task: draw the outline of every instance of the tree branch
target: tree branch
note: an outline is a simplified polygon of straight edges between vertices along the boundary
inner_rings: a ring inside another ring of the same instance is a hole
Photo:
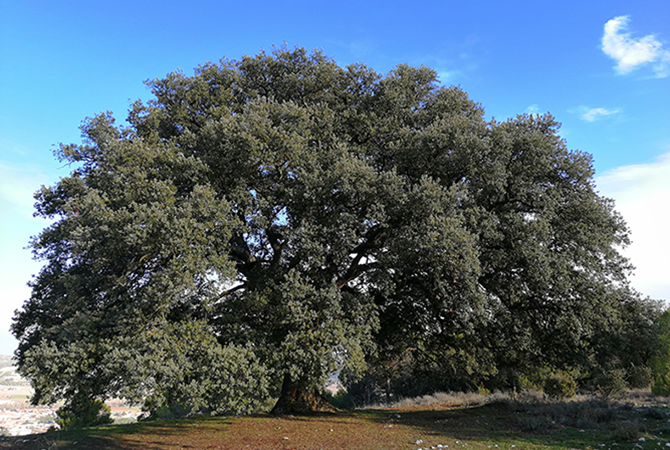
[[[275,268],[279,264],[286,242],[286,241],[280,243],[280,239],[283,239],[282,235],[275,230],[275,229],[271,227],[266,230],[266,235],[268,239],[273,250],[273,254],[272,259],[270,265],[271,268]]]
[[[336,284],[337,289],[340,290],[349,282],[353,280],[365,272],[379,266],[379,263],[375,263],[359,264],[362,258],[367,255],[368,250],[372,249],[376,239],[384,229],[381,225],[373,225],[364,235],[364,240],[351,251],[351,254],[356,254],[349,267],[343,276],[339,278]]]
[[[336,282],[336,287],[339,291],[345,286],[351,281],[352,281],[362,274],[370,270],[382,266],[377,261],[372,263],[360,264],[350,266],[346,274]]]
[[[247,287],[246,283],[243,283],[227,290],[222,293],[221,292],[221,297],[227,296],[228,295],[241,289],[243,289]]]

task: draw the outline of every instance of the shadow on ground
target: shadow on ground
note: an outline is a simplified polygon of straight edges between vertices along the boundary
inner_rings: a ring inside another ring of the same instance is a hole
[[[200,417],[171,421],[142,422],[137,424],[101,427],[78,431],[48,433],[34,436],[0,438],[0,449],[32,450],[37,449],[59,450],[64,449],[82,450],[209,449],[340,449],[411,449],[435,447],[477,449],[542,449],[619,448],[613,433],[618,429],[634,423],[644,424],[644,428],[636,429],[636,433],[644,432],[645,441],[638,441],[640,434],[631,434],[626,441],[619,441],[629,448],[664,448],[668,441],[660,436],[667,425],[667,418],[658,413],[656,418],[631,410],[609,422],[591,421],[592,427],[578,428],[572,423],[562,423],[560,418],[541,414],[540,410],[510,409],[509,405],[490,404],[471,408],[425,407],[413,409],[385,409],[302,416],[275,417],[266,415],[226,418],[222,417]]]

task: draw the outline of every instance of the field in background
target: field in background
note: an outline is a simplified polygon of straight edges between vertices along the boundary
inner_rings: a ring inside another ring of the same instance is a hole
[[[0,435],[20,436],[45,432],[51,427],[55,425],[55,412],[60,405],[32,407],[29,401],[32,394],[32,390],[28,383],[19,376],[13,366],[11,356],[0,356]],[[106,403],[110,407],[113,419],[123,422],[131,421],[138,416],[140,412],[139,408],[128,408],[121,400],[111,400]]]

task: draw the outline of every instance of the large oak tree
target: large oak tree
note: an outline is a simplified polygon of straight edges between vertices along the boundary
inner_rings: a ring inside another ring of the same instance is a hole
[[[280,49],[271,53],[198,67],[193,77],[177,72],[148,83],[156,99],[132,106],[126,126],[116,126],[111,114],[101,114],[83,123],[83,145],[61,145],[57,157],[73,166],[71,175],[37,192],[37,214],[55,221],[31,242],[34,254],[46,263],[32,284],[32,296],[16,314],[13,330],[20,342],[17,354],[20,371],[35,387],[34,403],[65,399],[71,406],[91,399],[118,396],[143,404],[150,411],[179,406],[187,411],[247,412],[272,393],[279,396],[275,412],[300,411],[321,407],[318,393],[326,377],[342,369],[350,378],[364,373],[369,364],[388,368],[408,354],[437,363],[446,379],[481,381],[505,369],[583,363],[594,355],[596,332],[622,320],[629,264],[616,250],[628,242],[628,230],[611,202],[595,193],[591,155],[567,149],[552,116],[522,115],[504,122],[483,119],[483,109],[457,87],[441,87],[433,70],[400,65],[385,77],[360,64],[342,68],[319,52]]]

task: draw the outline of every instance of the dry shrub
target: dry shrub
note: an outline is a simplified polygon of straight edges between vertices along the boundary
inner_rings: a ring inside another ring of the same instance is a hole
[[[595,428],[597,425],[610,423],[619,419],[615,409],[610,403],[595,400],[580,404],[580,408],[577,408],[573,417],[577,422],[578,426],[585,428]]]
[[[427,395],[411,398],[406,398],[397,402],[392,406],[403,408],[440,404],[452,406],[469,406],[482,405],[487,403],[489,399],[488,396],[479,393],[469,392],[471,393],[457,392],[438,392],[431,395]]]
[[[504,405],[510,412],[523,413],[533,417],[542,418],[549,423],[553,423],[580,428],[597,428],[603,425],[607,425],[625,419],[625,412],[623,407],[603,400],[578,398],[572,401],[547,401],[534,396],[529,396],[525,398],[520,397],[503,399],[495,403]],[[520,419],[522,429],[530,430],[534,426],[541,427],[540,419],[534,420]]]
[[[629,421],[622,423],[616,428],[612,434],[612,438],[619,441],[633,441],[638,440],[641,436],[646,430],[644,424],[638,421]]]
[[[549,418],[544,416],[540,416],[529,414],[519,414],[515,416],[515,420],[519,429],[525,432],[546,432],[554,428],[555,428],[555,423]]]
[[[431,395],[425,395],[421,396],[412,398],[406,398],[399,401],[392,406],[396,406],[394,407],[409,408],[419,406],[425,406],[440,403],[437,398]]]
[[[535,391],[523,391],[520,393],[503,393],[497,392],[489,396],[488,403],[491,404],[501,406],[511,412],[528,412],[532,406],[535,406],[545,402],[543,394]]]
[[[408,398],[402,399],[396,402],[392,405],[393,407],[402,408],[410,408],[418,406],[420,406],[419,399],[422,397],[418,397],[414,398]],[[374,409],[377,406],[373,406]]]

